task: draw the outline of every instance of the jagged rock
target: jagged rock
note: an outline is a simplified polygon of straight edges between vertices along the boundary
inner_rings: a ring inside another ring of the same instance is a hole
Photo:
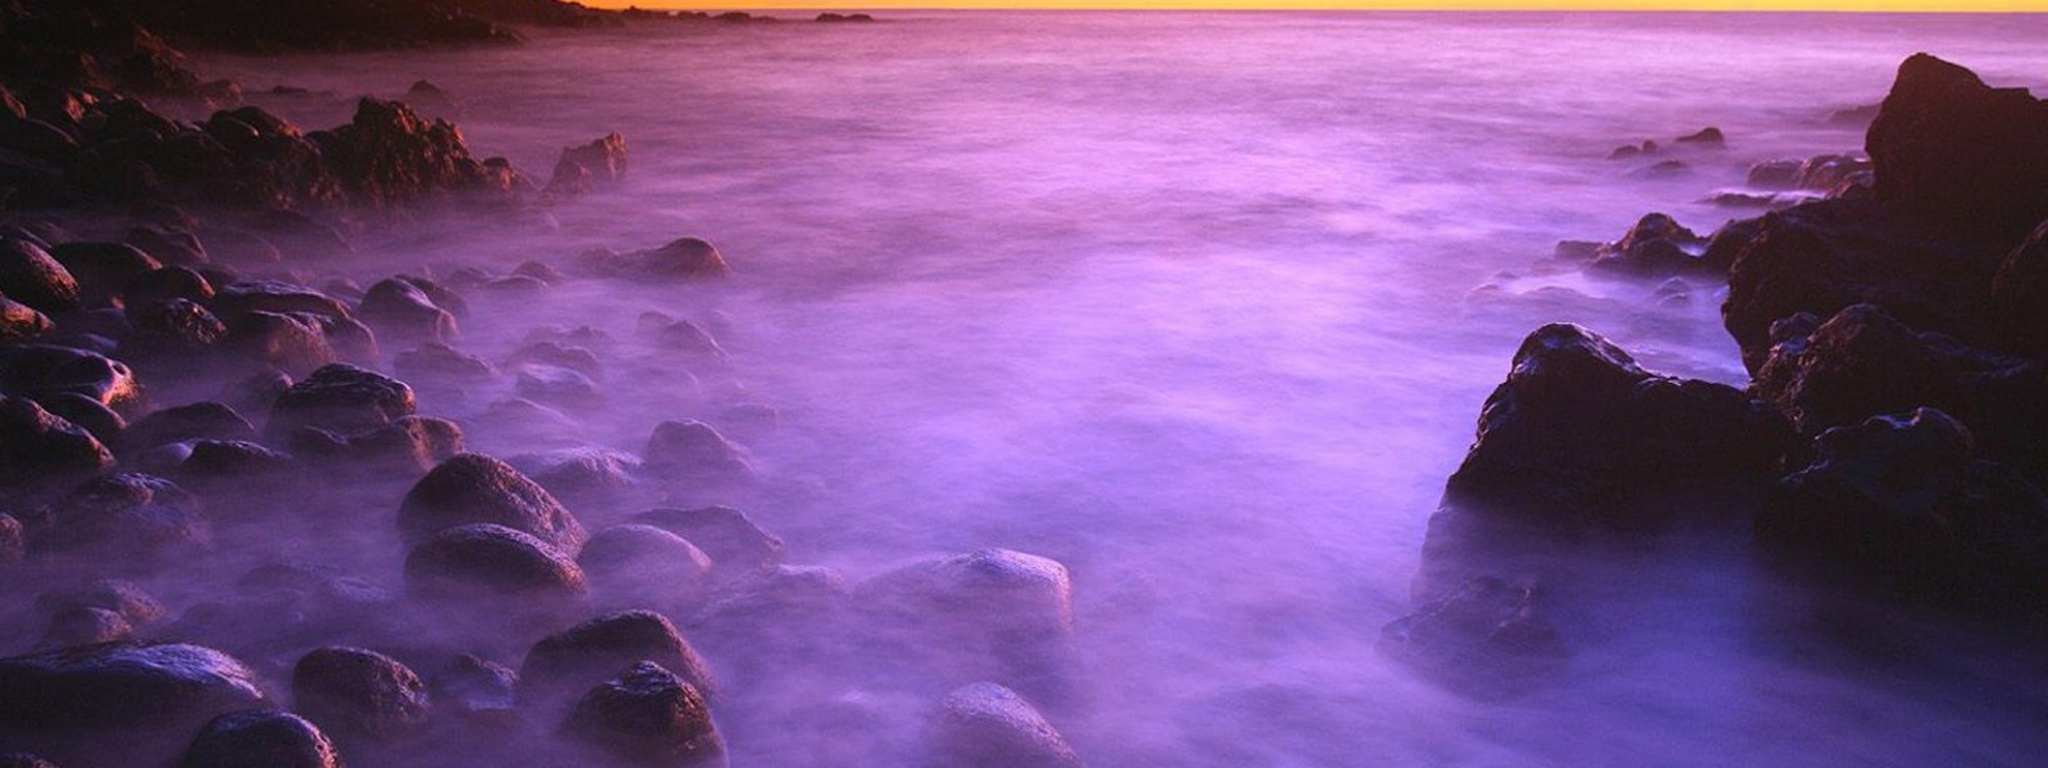
[[[275,438],[285,436],[300,427],[310,426],[345,434],[368,431],[415,413],[416,405],[412,390],[404,383],[352,365],[338,363],[321,367],[304,380],[297,382],[276,399],[265,432]]]
[[[179,764],[179,768],[341,768],[342,760],[336,747],[320,729],[307,719],[288,712],[256,710],[222,715],[206,725]]]
[[[210,530],[197,498],[167,479],[135,473],[121,473],[88,480],[47,511],[29,533],[33,551],[52,554],[90,554],[106,567],[121,570],[145,570],[178,562],[206,550],[211,544]]]
[[[548,708],[566,703],[592,685],[613,677],[639,661],[658,663],[707,697],[716,694],[711,669],[669,621],[660,614],[644,609],[607,614],[541,639],[529,650],[519,672],[521,701]]]
[[[191,440],[217,440],[224,441],[253,440],[257,436],[254,427],[231,407],[217,402],[200,402],[153,412],[129,425],[122,433],[121,446],[124,453],[140,452],[163,444]]]
[[[513,171],[494,168],[474,158],[457,128],[444,120],[426,121],[404,104],[366,97],[359,101],[352,123],[327,131],[310,134],[309,139],[319,147],[333,171],[354,199],[371,208],[382,209],[464,193],[508,199],[525,184]]]
[[[1936,410],[1921,408],[1907,414],[1874,417],[1855,426],[1830,429],[1818,438],[1814,462],[1784,479],[1756,522],[1758,539],[1805,562],[1822,563],[1865,589],[1952,605],[2039,617],[2048,614],[2048,501],[2036,487],[2006,467],[1975,458],[1971,434],[1961,423]]]
[[[870,654],[883,668],[894,663],[903,674],[956,684],[978,680],[996,680],[1045,701],[1064,702],[1070,694],[1076,662],[1071,581],[1065,565],[1051,559],[1004,549],[986,549],[916,562],[870,578],[854,587],[854,605],[865,614],[870,632]]]
[[[410,668],[395,659],[367,649],[347,647],[323,647],[305,654],[294,666],[291,680],[294,708],[324,729],[345,742],[359,738],[373,742],[401,742],[424,732],[432,711],[424,683]]]
[[[622,180],[626,171],[626,147],[624,137],[618,133],[611,133],[586,145],[564,148],[560,155],[545,192],[550,198],[563,199],[589,192],[595,185],[613,183]]]
[[[699,602],[708,588],[708,578],[713,566],[711,558],[687,540],[668,531],[649,525],[626,524],[608,527],[594,534],[578,556],[578,563],[591,583],[594,598],[601,607],[625,608],[643,606],[661,609],[693,606]]]
[[[714,567],[724,574],[736,575],[780,565],[785,559],[785,546],[781,539],[763,530],[741,511],[728,507],[707,507],[694,509],[662,508],[640,513],[631,518],[632,523],[650,525],[680,536],[709,555]]]
[[[465,454],[448,459],[419,480],[407,494],[398,512],[399,528],[409,541],[418,541],[443,530],[474,523],[493,523],[529,534],[564,552],[574,553],[583,545],[586,533],[576,518],[542,487],[500,460],[476,454]]]
[[[1470,579],[1457,591],[1383,627],[1377,646],[1380,652],[1464,693],[1490,698],[1522,692],[1559,672],[1568,655],[1556,629],[1546,615],[1542,590],[1530,585],[1514,585],[1492,577]]]
[[[1843,309],[1824,323],[1812,315],[1796,315],[1775,325],[1772,351],[1751,387],[1770,403],[1808,439],[1834,427],[1854,426],[1873,416],[1906,412],[1921,406],[1937,407],[1973,426],[1978,442],[1988,456],[2035,471],[2048,469],[2048,449],[2039,444],[2040,431],[2048,428],[2048,406],[2037,394],[2048,389],[2048,374],[2039,363],[1968,347],[1940,333],[1917,333],[1875,306],[1858,304]]]
[[[1689,273],[1712,273],[1711,268],[1700,255],[1708,242],[1664,213],[1646,214],[1620,241],[1600,247],[1589,268],[1605,272],[1660,278]]]
[[[1970,70],[1925,54],[1916,54],[1902,62],[1895,81],[1867,135],[1867,150],[1876,168],[1875,197],[1897,216],[1965,240],[1985,240],[2003,249],[2017,241],[2048,217],[2048,105],[2021,88],[1991,88]]]
[[[597,751],[614,764],[629,766],[659,766],[675,768],[721,768],[726,765],[725,748],[713,722],[704,697],[691,684],[654,662],[640,661],[614,679],[590,689],[578,702],[561,729],[566,736]]]
[[[254,674],[232,657],[210,648],[182,644],[143,646],[116,644],[79,647],[0,660],[0,745],[7,749],[28,749],[67,765],[168,765],[183,753],[203,724],[224,713],[268,707]]]
[[[55,313],[77,308],[81,301],[79,283],[64,266],[41,247],[29,241],[9,238],[0,240],[0,293],[42,312]]]
[[[1030,702],[1007,687],[991,682],[976,682],[954,689],[942,699],[932,730],[932,756],[928,764],[936,768],[1080,768],[1084,763],[1055,728]]]
[[[1787,443],[1788,432],[1773,410],[1729,386],[1655,375],[1641,369],[1627,353],[1590,331],[1571,324],[1549,324],[1532,333],[1517,352],[1509,376],[1486,400],[1473,446],[1447,485],[1446,502],[1481,505],[1501,514],[1525,513],[1552,525],[1571,527],[1594,522],[1631,527],[1645,523],[1630,506],[1601,502],[1640,487],[1690,478],[1752,475],[1770,471]]]
[[[744,449],[728,441],[710,425],[695,420],[671,420],[656,426],[643,453],[643,460],[648,473],[666,483],[686,487],[721,488],[745,485],[754,479],[754,467]]]

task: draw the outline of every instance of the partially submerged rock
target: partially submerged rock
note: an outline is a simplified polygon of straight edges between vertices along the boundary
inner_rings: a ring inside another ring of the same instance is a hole
[[[352,739],[386,743],[403,741],[423,734],[432,710],[423,681],[405,664],[372,650],[348,647],[322,647],[305,654],[292,669],[293,708],[345,742]]]
[[[726,766],[725,748],[703,696],[689,683],[656,663],[641,660],[612,680],[590,689],[577,703],[560,731],[568,738],[593,750],[611,765],[673,768],[706,768]]]
[[[716,688],[710,668],[666,618],[652,611],[636,610],[604,615],[541,639],[527,654],[519,673],[521,701],[544,707],[556,706],[631,668],[638,661],[653,662],[672,672],[701,695],[714,695]]]
[[[1080,768],[1084,763],[1059,732],[1028,700],[1000,684],[979,681],[953,690],[942,699],[932,727],[930,765],[936,768]]]
[[[546,490],[505,463],[480,454],[463,454],[444,461],[412,486],[398,512],[398,526],[409,541],[418,541],[445,529],[473,523],[495,523],[536,537],[555,548],[572,554],[582,546],[586,535],[579,521]]]
[[[320,368],[305,379],[294,384],[276,399],[265,432],[274,438],[286,436],[299,427],[312,426],[344,434],[367,431],[415,413],[416,403],[411,388],[402,382],[352,365],[338,363]]]
[[[1490,698],[1518,693],[1559,673],[1568,655],[1555,626],[1548,619],[1541,590],[1529,584],[1511,584],[1494,577],[1471,578],[1457,591],[1422,605],[1418,610],[1383,627],[1377,647],[1380,652],[1463,693]]]
[[[263,710],[252,710],[221,715],[206,725],[178,764],[180,768],[341,768],[342,760],[336,747],[318,727],[306,719],[290,712]]]
[[[221,714],[270,707],[251,671],[235,659],[214,649],[191,645],[138,645],[115,644],[73,648],[0,660],[0,749],[28,749],[66,765],[169,765],[184,752],[203,725]]]

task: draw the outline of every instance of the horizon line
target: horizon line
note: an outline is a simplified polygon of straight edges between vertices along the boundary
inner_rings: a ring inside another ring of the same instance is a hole
[[[1367,12],[1378,11],[1427,12],[1662,13],[1851,13],[1935,15],[2048,13],[2048,0],[1965,0],[1959,3],[1922,0],[1584,0],[1560,2],[1553,0],[1103,0],[1020,0],[980,2],[973,0],[885,0],[864,3],[835,1],[773,0],[737,0],[698,2],[691,0],[581,0],[585,6],[617,11],[630,7],[655,11],[832,11],[890,10],[977,11],[1064,11]]]

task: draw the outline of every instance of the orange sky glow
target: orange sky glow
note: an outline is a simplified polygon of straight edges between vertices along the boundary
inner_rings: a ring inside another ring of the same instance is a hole
[[[872,0],[599,0],[581,0],[586,5],[607,8],[634,6],[645,8],[705,10],[753,9],[875,9],[898,8],[1034,9],[1218,9],[1281,10],[1594,10],[1779,11],[1959,12],[2048,12],[2048,0]]]

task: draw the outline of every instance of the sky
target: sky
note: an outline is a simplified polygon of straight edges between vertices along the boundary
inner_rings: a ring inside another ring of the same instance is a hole
[[[587,6],[618,8],[634,5],[645,8],[679,8],[703,10],[794,8],[798,9],[955,8],[1277,9],[1590,10],[1681,10],[1959,12],[2048,12],[2048,0],[869,0],[580,0]]]

